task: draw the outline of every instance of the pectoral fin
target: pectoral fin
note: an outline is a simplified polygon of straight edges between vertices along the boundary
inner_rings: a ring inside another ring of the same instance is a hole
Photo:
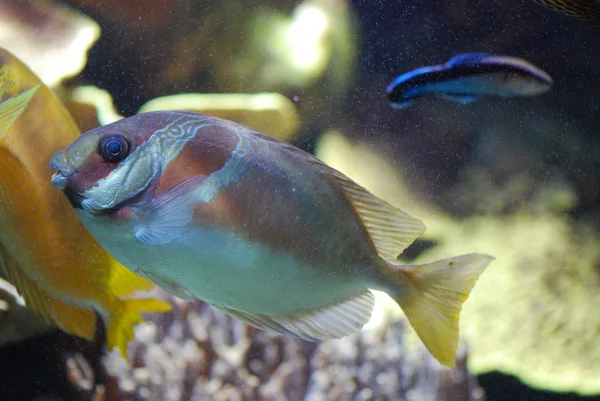
[[[480,96],[472,95],[456,95],[440,94],[435,96],[438,97],[438,98],[463,104],[468,104],[476,101],[480,99]]]
[[[37,90],[40,86],[40,83],[34,87],[19,94],[11,98],[4,102],[0,103],[0,139],[2,139],[10,127],[24,111]],[[1,92],[0,97],[1,99]]]
[[[277,316],[249,313],[217,305],[218,308],[250,325],[264,330],[297,337],[310,341],[340,338],[354,333],[361,329],[370,319],[374,303],[374,295],[368,290],[359,296],[343,302],[320,309],[287,316]]]
[[[414,102],[411,100],[406,100],[408,101],[394,102],[390,102],[391,107],[396,109],[403,110],[410,108],[412,106]]]
[[[205,178],[204,176],[197,176],[184,181],[162,194],[156,196],[148,203],[139,207],[133,207],[136,216],[134,234],[139,241],[150,245],[157,245],[166,244],[171,242],[180,236],[185,226],[189,224],[193,217],[193,204],[198,201],[196,191]]]

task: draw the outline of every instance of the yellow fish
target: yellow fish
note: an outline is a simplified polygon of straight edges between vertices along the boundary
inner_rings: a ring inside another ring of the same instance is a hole
[[[51,173],[48,164],[52,155],[76,139],[79,133],[73,120],[53,93],[24,65],[4,49],[0,49],[0,253],[2,270],[25,300],[27,306],[64,331],[91,340],[95,337],[97,312],[105,324],[108,350],[117,347],[125,358],[127,341],[132,338],[134,325],[144,320],[139,313],[168,311],[171,306],[166,302],[151,298],[130,299],[136,292],[154,289],[154,284],[129,271],[106,253],[86,230],[65,198],[48,183]]]
[[[230,121],[192,112],[162,111],[137,115],[85,133],[52,159],[51,167],[59,171],[52,177],[53,184],[64,192],[92,234],[120,262],[180,297],[201,299],[254,326],[308,340],[323,340],[342,337],[358,331],[370,318],[374,300],[370,289],[385,291],[395,299],[428,349],[443,364],[453,366],[457,347],[459,312],[477,279],[493,258],[483,254],[471,254],[417,266],[400,266],[396,257],[425,230],[423,223],[373,195],[343,175],[312,156],[286,143]]]

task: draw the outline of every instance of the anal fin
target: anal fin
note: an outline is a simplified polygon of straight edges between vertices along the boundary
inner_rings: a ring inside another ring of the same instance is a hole
[[[160,287],[177,297],[186,301],[194,301],[196,298],[181,286],[173,281],[164,277],[160,275],[146,270],[142,268],[140,268],[135,271],[141,276],[144,277],[160,286]]]
[[[193,213],[193,204],[199,200],[197,192],[201,189],[199,184],[204,181],[205,177],[201,176],[195,176],[184,181],[169,190],[165,193],[155,197],[149,204],[140,207],[134,212],[137,216],[134,233],[139,242],[151,245],[160,245],[169,243],[179,237],[185,227],[189,224],[192,219]]]
[[[359,331],[370,319],[374,303],[374,295],[368,290],[357,297],[332,305],[316,310],[285,316],[276,316],[261,314],[253,314],[222,306],[215,306],[220,309],[252,326],[268,331],[272,331],[282,334],[296,337],[310,341],[334,339],[343,337]]]

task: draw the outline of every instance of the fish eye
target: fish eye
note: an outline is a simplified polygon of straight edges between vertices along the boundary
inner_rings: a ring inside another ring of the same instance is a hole
[[[104,159],[111,162],[120,161],[127,157],[129,153],[130,149],[130,144],[128,140],[125,136],[121,135],[112,135],[104,137],[100,142],[99,147],[100,153]]]

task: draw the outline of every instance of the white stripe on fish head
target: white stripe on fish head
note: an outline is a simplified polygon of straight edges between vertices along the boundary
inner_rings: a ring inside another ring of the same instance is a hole
[[[261,148],[256,139],[251,136],[242,136],[235,127],[230,129],[238,138],[238,142],[230,157],[222,168],[210,174],[202,184],[194,192],[191,197],[191,201],[204,202],[208,203],[223,189],[240,181],[248,170],[249,159],[247,155],[254,152],[260,152]],[[256,149],[251,148],[253,143],[256,147]]]
[[[198,131],[204,128],[216,125],[209,123],[201,124],[202,120],[190,120],[182,117],[175,120],[152,134],[147,141],[139,146],[106,177],[98,181],[95,187],[86,191],[81,195],[85,198],[82,204],[83,208],[90,211],[98,211],[111,208],[135,196],[147,188],[153,179],[159,177],[172,160],[176,158],[187,143],[197,135]]]
[[[234,134],[238,139],[237,146],[233,149],[229,158],[222,168],[211,173],[187,198],[190,203],[201,202],[207,203],[211,201],[224,189],[243,181],[251,171],[250,165],[252,160],[256,161],[258,159],[265,163],[269,163],[270,151],[269,144],[253,135],[244,135],[239,131],[237,127],[230,127],[230,133]],[[244,126],[242,130],[245,134],[250,133]],[[259,155],[261,157],[251,157]]]

